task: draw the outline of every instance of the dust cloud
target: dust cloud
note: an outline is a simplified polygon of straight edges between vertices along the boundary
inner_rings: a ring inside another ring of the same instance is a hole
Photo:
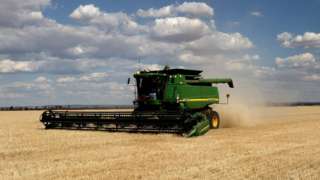
[[[220,95],[222,103],[213,106],[213,109],[219,113],[221,121],[221,127],[225,128],[234,127],[250,127],[258,125],[264,123],[262,119],[264,114],[263,114],[262,110],[266,103],[264,97],[257,88],[251,88],[250,91],[240,91],[242,92],[237,91],[237,93],[232,92],[228,92],[231,96],[228,104],[226,104],[227,100],[224,98],[227,93]]]
[[[221,127],[225,128],[234,127],[250,127],[255,126],[262,123],[261,117],[261,113],[259,107],[253,107],[247,104],[241,103],[229,103],[231,104],[223,105],[218,105],[213,108],[219,113],[221,121]]]

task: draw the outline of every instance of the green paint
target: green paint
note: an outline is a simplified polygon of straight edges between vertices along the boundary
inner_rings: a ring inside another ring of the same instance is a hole
[[[204,134],[210,130],[210,123],[208,119],[207,119],[205,115],[199,112],[196,112],[191,118],[196,122],[194,126],[187,132],[183,134],[186,137],[190,137],[199,136]]]
[[[200,109],[204,108],[210,105],[219,103],[219,92],[217,87],[213,86],[213,84],[224,83],[228,83],[230,87],[233,87],[232,80],[230,79],[205,79],[199,74],[203,71],[194,70],[180,69],[164,69],[166,70],[154,71],[140,71],[134,74],[137,84],[137,97],[136,103],[138,104],[138,108],[147,109],[162,109],[166,110],[175,109],[189,110]]]

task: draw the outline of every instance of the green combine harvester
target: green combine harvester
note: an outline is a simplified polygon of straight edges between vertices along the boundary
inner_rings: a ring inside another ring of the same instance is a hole
[[[117,112],[103,111],[73,111],[47,110],[41,115],[40,120],[44,125],[46,129],[56,128],[71,129],[89,129],[115,131],[136,132],[155,132],[178,133],[187,137],[198,136],[204,134],[210,129],[215,129],[219,128],[220,120],[218,113],[210,108],[210,105],[219,103],[219,93],[217,88],[213,84],[227,83],[233,89],[233,83],[232,79],[205,79],[200,75],[202,71],[197,70],[179,69],[170,69],[166,66],[163,70],[155,71],[138,71],[134,76],[136,83],[136,98],[134,101],[134,111],[121,111]],[[130,79],[128,79],[128,84],[130,83]]]

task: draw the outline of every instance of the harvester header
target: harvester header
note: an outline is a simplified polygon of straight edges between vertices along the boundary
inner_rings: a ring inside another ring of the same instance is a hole
[[[195,136],[203,134],[211,128],[215,129],[219,127],[220,121],[218,113],[213,110],[208,106],[219,103],[219,94],[218,87],[214,86],[216,84],[227,84],[233,89],[233,83],[232,79],[225,78],[221,79],[212,78],[208,79],[201,77],[201,70],[179,69],[171,69],[166,66],[163,70],[153,71],[149,71],[145,70],[136,72],[133,76],[136,81],[136,97],[134,101],[134,110],[127,112],[85,112],[51,111],[47,111],[42,114],[41,120],[44,124],[46,128],[59,128],[100,129],[116,131],[161,132],[174,132],[183,133],[186,137]]]

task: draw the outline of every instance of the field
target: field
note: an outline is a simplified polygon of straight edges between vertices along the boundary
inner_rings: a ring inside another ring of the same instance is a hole
[[[259,112],[259,115],[249,115],[243,119],[242,115],[232,114],[233,120],[229,119],[230,115],[222,113],[222,120],[224,120],[224,128],[211,131],[204,136],[193,138],[184,138],[180,136],[171,134],[143,134],[111,133],[100,131],[45,130],[38,120],[41,111],[24,111],[0,112],[0,179],[320,179],[320,107],[265,107],[258,110],[249,109],[250,111]]]

